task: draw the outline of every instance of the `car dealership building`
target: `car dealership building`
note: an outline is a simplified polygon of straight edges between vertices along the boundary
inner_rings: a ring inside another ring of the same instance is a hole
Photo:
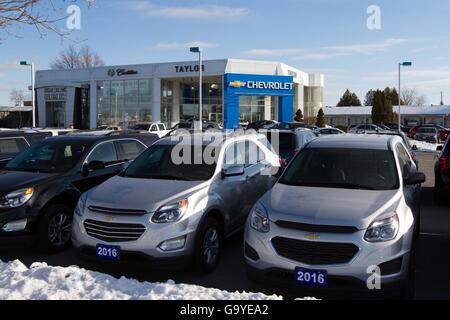
[[[165,122],[169,127],[183,120],[198,119],[199,91],[199,67],[197,61],[97,67],[85,69],[36,71],[37,122],[40,127],[68,127],[72,125],[76,128],[92,129],[105,125],[117,125],[126,128],[138,123],[149,122]],[[262,120],[292,121],[297,109],[302,109],[305,117],[314,117],[323,105],[323,96],[324,76],[320,74],[309,74],[279,62],[225,59],[204,61],[202,66],[203,74],[203,119],[223,124],[226,129],[237,128],[240,124]]]

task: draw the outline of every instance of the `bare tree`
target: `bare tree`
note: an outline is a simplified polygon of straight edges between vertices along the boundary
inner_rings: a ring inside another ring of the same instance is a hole
[[[421,106],[425,104],[426,102],[426,96],[419,93],[416,88],[403,88],[401,92],[401,96],[402,104],[407,105],[414,105]]]
[[[7,34],[12,34],[10,28],[18,25],[34,27],[38,32],[42,36],[49,32],[55,33],[64,37],[70,34],[70,32],[57,26],[57,23],[67,17],[65,7],[71,3],[64,0],[0,0],[0,30]],[[95,0],[85,0],[90,7]],[[72,0],[72,2],[76,2],[76,0]]]
[[[14,105],[15,106],[22,106],[26,98],[25,97],[24,91],[21,89],[12,89],[10,93],[10,100]]]
[[[78,69],[94,67],[100,66],[104,66],[104,63],[100,56],[88,46],[84,46],[78,49],[73,46],[69,46],[69,47],[60,53],[50,64],[51,68],[56,70],[73,69]]]

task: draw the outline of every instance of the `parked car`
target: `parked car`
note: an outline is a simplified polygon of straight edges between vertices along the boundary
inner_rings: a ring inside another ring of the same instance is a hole
[[[266,147],[264,136],[255,134],[230,135],[218,134],[193,135],[179,142],[166,138],[158,141],[140,156],[122,173],[83,195],[80,199],[75,214],[73,229],[73,243],[82,256],[95,256],[100,259],[130,261],[137,257],[157,264],[176,263],[193,261],[199,271],[208,272],[216,267],[222,251],[224,239],[243,228],[248,214],[255,201],[271,188],[275,180],[270,171],[279,167],[279,157]],[[184,159],[173,159],[174,152]],[[211,147],[210,142],[215,138],[215,147]]]
[[[9,130],[0,132],[0,169],[4,168],[8,162],[18,154],[29,147],[33,143],[37,141],[42,140],[50,136],[50,134],[46,133],[40,133],[32,131],[19,131]]]
[[[341,134],[345,134],[345,132],[339,129],[335,128],[320,128],[314,131],[317,136],[332,135]]]
[[[437,129],[433,127],[420,127],[414,136],[414,139],[418,141],[423,141],[431,143],[440,143],[440,141],[439,134]]]
[[[158,138],[154,135],[124,135],[104,136],[87,134],[85,135],[68,135],[60,137],[51,137],[36,143],[18,155],[7,164],[4,172],[0,173],[0,242],[5,245],[12,246],[36,242],[43,248],[52,251],[60,251],[70,246],[70,236],[73,212],[80,195],[84,192],[119,173],[127,162],[135,158]],[[111,198],[118,196],[110,193]]]
[[[439,147],[441,152],[435,164],[435,176],[434,197],[435,203],[440,204],[444,203],[450,199],[450,171],[449,167],[450,159],[450,138],[447,138],[446,142],[443,147]]]
[[[184,121],[180,122],[171,128],[171,130],[184,129],[194,129],[194,122],[192,121]],[[222,128],[220,125],[214,122],[208,121],[203,121],[202,124],[202,128],[203,130],[214,129],[221,130]]]
[[[74,129],[66,129],[50,128],[46,128],[44,129],[40,129],[37,131],[44,133],[50,133],[51,136],[60,136],[75,132],[78,132],[78,130]]]
[[[311,126],[305,123],[301,122],[279,122],[281,123],[277,123],[272,129],[277,129],[292,130],[302,128],[310,129],[311,127]]]
[[[164,137],[171,130],[167,130],[165,124],[163,123],[145,123],[141,124],[137,124],[135,125],[130,129],[143,132],[149,132],[153,134],[156,134],[160,138]]]
[[[446,141],[447,138],[450,134],[450,129],[439,125],[433,124],[427,124],[423,125],[418,125],[411,128],[408,135],[413,140],[417,132],[420,128],[435,128],[438,130],[438,134],[440,141]]]
[[[246,129],[248,130],[252,129],[257,131],[261,129],[273,129],[278,123],[278,122],[271,120],[260,120],[262,121],[258,121],[248,124]]]
[[[390,130],[394,131],[398,131],[399,125],[398,127],[398,123],[387,123],[383,125],[387,126]],[[408,134],[410,130],[410,128],[402,125],[400,131],[404,133]]]
[[[424,174],[419,172],[401,138],[394,136],[365,136],[344,135],[325,137],[312,141],[294,158],[274,187],[255,204],[248,219],[245,232],[244,252],[249,278],[266,283],[272,280],[304,286],[331,288],[342,285],[367,290],[368,268],[377,265],[380,269],[381,288],[397,290],[403,295],[410,297],[413,289],[415,240],[419,236],[420,214],[420,197],[421,185],[425,180]]]
[[[357,134],[366,133],[376,133],[386,131],[378,126],[373,124],[361,124],[350,128],[349,133]]]
[[[275,150],[279,156],[281,160],[281,165],[284,169],[287,165],[295,155],[296,153],[300,151],[302,147],[310,141],[317,138],[313,131],[306,129],[298,129],[294,130],[262,130],[261,133],[265,134],[269,142]]]

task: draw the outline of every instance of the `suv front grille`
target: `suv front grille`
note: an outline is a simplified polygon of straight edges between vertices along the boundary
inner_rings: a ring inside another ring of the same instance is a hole
[[[351,234],[357,232],[358,228],[351,226],[344,226],[322,225],[316,225],[300,223],[288,221],[279,220],[274,223],[280,227],[308,232],[327,233],[347,234]]]
[[[134,241],[139,239],[146,230],[145,226],[138,224],[114,223],[105,222],[93,220],[84,220],[84,226],[88,235],[103,241],[110,242],[121,242]]]
[[[349,243],[332,243],[312,241],[305,241],[280,237],[276,237],[271,240],[274,248],[279,255],[288,259],[307,264],[314,265],[341,264],[348,263],[355,256],[359,249],[356,245]]]
[[[88,206],[89,210],[93,212],[105,214],[116,215],[145,215],[147,212],[144,210],[124,209],[108,208],[96,206]]]

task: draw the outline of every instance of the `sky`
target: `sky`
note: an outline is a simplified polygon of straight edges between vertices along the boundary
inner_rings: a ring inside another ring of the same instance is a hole
[[[48,69],[52,59],[70,45],[88,45],[98,52],[107,65],[194,60],[195,56],[187,50],[190,46],[201,45],[204,49],[205,59],[233,58],[280,61],[307,72],[325,74],[324,105],[336,105],[346,88],[357,93],[363,103],[367,90],[398,85],[397,67],[399,62],[412,60],[413,66],[402,71],[402,86],[416,89],[427,97],[427,104],[439,104],[442,90],[445,104],[450,104],[450,22],[447,17],[450,10],[450,0],[370,0],[245,0],[96,0],[88,6],[85,1],[53,0],[54,8],[49,5],[50,0],[41,0],[42,6],[35,9],[49,14],[52,18],[65,16],[67,7],[75,2],[81,9],[80,30],[74,30],[66,40],[52,33],[42,35],[34,29],[26,26],[11,26],[7,33],[0,28],[0,105],[12,105],[9,98],[12,88],[27,90],[30,80],[30,69],[18,65],[20,60],[34,61],[38,70]],[[373,11],[368,10],[373,5],[380,9],[380,20],[373,20]],[[66,21],[62,19],[57,25],[66,29]],[[368,21],[379,28],[368,28]]]

